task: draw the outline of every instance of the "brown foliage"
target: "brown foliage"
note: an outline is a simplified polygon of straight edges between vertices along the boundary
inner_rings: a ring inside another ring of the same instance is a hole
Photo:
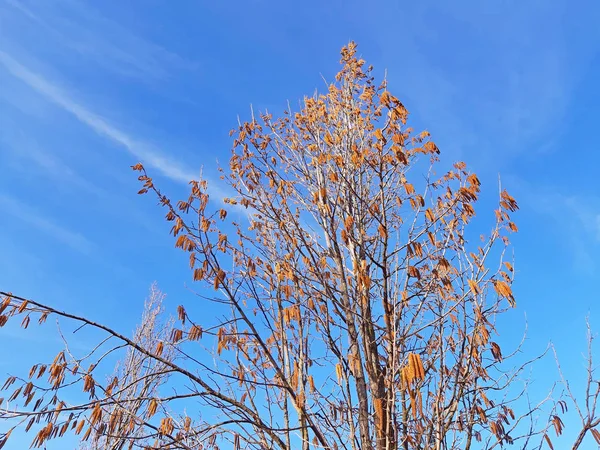
[[[62,353],[49,365],[35,365],[30,377],[47,378],[50,388],[27,388],[26,380],[9,379],[5,388],[18,384],[11,398],[26,398],[26,405],[36,397],[46,399],[11,416],[45,424],[34,440],[34,447],[71,429],[104,444],[112,440],[131,448],[208,448],[447,449],[492,447],[536,434],[515,435],[515,430],[531,411],[516,415],[504,394],[519,372],[500,370],[509,358],[492,339],[496,316],[516,304],[511,289],[514,274],[511,263],[504,260],[509,234],[517,230],[509,215],[518,209],[515,199],[502,190],[491,231],[479,246],[468,241],[466,230],[473,216],[482,183],[463,163],[456,163],[449,172],[435,176],[440,151],[427,132],[415,133],[408,125],[408,111],[383,83],[377,84],[352,42],[341,51],[341,69],[325,94],[305,98],[301,110],[276,119],[266,112],[233,130],[233,151],[225,177],[236,194],[211,211],[206,181],[190,180],[190,197],[175,204],[158,189],[141,164],[134,166],[143,185],[140,193],[154,193],[166,209],[176,246],[188,254],[193,280],[203,287],[202,296],[227,316],[212,326],[205,316],[200,324],[182,305],[177,310],[179,324],[160,339],[130,339],[102,325],[19,297],[7,296],[0,307],[0,326],[15,315],[53,314],[100,329],[154,368],[148,373],[129,367],[107,386],[94,375],[95,364],[85,371],[78,359]],[[79,382],[90,397],[89,403],[66,407],[57,398],[62,386]],[[200,403],[203,417],[195,421],[173,405],[182,398]],[[176,392],[160,392],[159,382],[167,373],[178,380]],[[154,383],[145,391],[138,390],[146,374]]]

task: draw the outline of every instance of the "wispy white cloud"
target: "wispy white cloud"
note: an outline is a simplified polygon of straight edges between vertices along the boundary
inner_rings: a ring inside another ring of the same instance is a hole
[[[5,194],[0,193],[0,207],[5,215],[11,216],[33,227],[72,248],[82,253],[87,254],[91,253],[96,247],[94,243],[89,240],[81,233],[73,231],[58,224],[48,219],[45,215],[13,197]]]
[[[103,184],[101,180],[95,179],[88,174],[89,168],[84,171],[78,171],[75,164],[69,160],[68,156],[61,155],[50,145],[46,145],[32,133],[26,132],[13,122],[9,122],[7,128],[0,136],[0,145],[6,157],[7,169],[19,176],[37,180],[42,183],[53,183],[53,189],[59,190],[64,189],[60,194],[68,196],[74,201],[80,201],[83,195],[87,203],[91,199],[97,206],[97,212],[101,210],[119,220],[131,221],[137,225],[154,234],[162,232],[160,228],[140,206],[140,204],[118,190],[121,184],[117,183]]]
[[[19,14],[44,31],[46,35],[56,41],[61,48],[70,50],[72,55],[79,55],[86,58],[105,69],[123,76],[132,77],[143,82],[168,79],[174,71],[185,69],[195,69],[196,65],[165,49],[136,35],[128,28],[106,17],[88,3],[75,0],[45,0],[41,2],[24,0],[5,0],[10,9],[7,13],[12,13],[8,18],[15,18]]]
[[[453,157],[461,157],[460,152],[467,152],[470,161],[477,161],[485,168],[492,158],[494,168],[509,161],[516,155],[547,152],[553,150],[578,82],[600,47],[590,33],[598,34],[593,25],[597,17],[583,16],[567,2],[518,2],[511,0],[505,2],[482,2],[470,1],[455,3],[414,2],[400,5],[384,17],[374,15],[377,24],[375,33],[379,35],[383,64],[389,68],[390,85],[406,99],[407,104],[433,133],[443,150],[451,149]],[[393,21],[401,16],[411,17],[402,34],[402,46],[398,48]],[[573,25],[587,31],[580,34],[572,32]]]
[[[0,137],[0,144],[4,144],[5,151],[14,159],[17,170],[31,172],[32,165],[37,172],[56,180],[65,181],[97,197],[107,197],[107,192],[76,172],[75,170],[55,153],[44,149],[38,144],[37,140],[18,129],[6,130]]]
[[[9,72],[50,101],[76,117],[80,122],[86,125],[94,131],[124,148],[134,156],[149,166],[158,170],[167,177],[177,182],[186,183],[193,179],[198,179],[199,175],[194,173],[179,163],[168,158],[150,145],[139,141],[111,124],[104,118],[72,99],[66,92],[37,73],[27,68],[6,52],[0,50],[0,65],[4,66]]]
[[[557,193],[548,193],[538,199],[543,206],[545,214],[552,220],[546,222],[554,225],[555,234],[559,237],[558,242],[572,257],[572,266],[582,273],[591,274],[596,273],[599,268],[596,256],[600,242],[600,205],[597,199],[585,199],[579,196],[567,196]]]
[[[540,186],[516,177],[504,177],[505,181],[509,180],[509,184],[514,188],[515,194],[522,205],[524,210],[537,215],[536,226],[548,229],[556,238],[555,243],[560,247],[572,258],[571,265],[581,271],[587,273],[592,273],[599,269],[597,259],[595,255],[600,245],[600,198],[593,195],[566,193],[553,186]]]
[[[586,197],[579,195],[569,195],[561,193],[549,188],[543,188],[533,192],[525,197],[530,207],[535,211],[553,216],[556,220],[557,225],[561,225],[570,224],[569,232],[583,237],[589,245],[596,244],[600,244],[600,199],[591,197]]]
[[[596,198],[585,198],[581,196],[555,196],[556,200],[564,205],[564,207],[572,217],[578,221],[580,225],[580,229],[586,237],[589,243],[600,244],[600,201]]]

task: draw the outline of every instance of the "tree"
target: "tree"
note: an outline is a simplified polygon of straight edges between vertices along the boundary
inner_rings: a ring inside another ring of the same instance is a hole
[[[495,318],[516,304],[511,290],[514,274],[512,263],[506,259],[510,234],[518,230],[510,215],[519,208],[513,197],[501,189],[490,233],[478,242],[466,233],[480,193],[480,180],[460,162],[438,177],[439,151],[427,132],[415,133],[407,125],[408,111],[387,89],[386,81],[378,85],[352,42],[341,51],[341,69],[325,94],[306,98],[299,112],[288,111],[278,120],[266,112],[233,130],[233,150],[228,169],[222,175],[235,193],[216,209],[211,206],[205,180],[191,180],[189,198],[175,203],[163,194],[141,164],[134,166],[143,185],[140,194],[154,193],[166,209],[176,247],[186,252],[201,301],[213,302],[217,322],[201,322],[179,306],[177,324],[167,338],[129,338],[103,325],[9,293],[0,307],[0,325],[21,315],[26,328],[31,317],[53,315],[98,329],[129,352],[126,361],[144,361],[169,378],[170,391],[156,383],[145,390],[144,371],[128,367],[108,384],[100,383],[95,354],[88,358],[89,369],[76,357],[61,352],[51,365],[33,365],[30,379],[46,379],[47,384],[10,377],[4,387],[16,387],[9,399],[24,401],[21,409],[1,413],[41,427],[32,444],[39,446],[70,431],[105,442],[117,431],[122,448],[198,449],[202,448],[307,449],[490,449],[521,440],[521,446],[551,444],[547,429],[562,423],[556,414],[536,428],[533,415],[541,407],[523,404],[519,375],[530,361],[514,366],[495,340]],[[63,388],[79,383],[91,399],[78,405],[68,404],[59,397]],[[174,407],[181,400],[202,410],[201,418]],[[129,401],[135,402],[133,408],[122,408]]]
[[[117,364],[114,375],[107,380],[108,388],[102,393],[109,401],[105,406],[103,417],[97,422],[90,422],[91,429],[96,432],[89,444],[82,442],[81,449],[92,450],[116,450],[124,448],[129,441],[144,441],[146,427],[151,426],[142,418],[147,418],[156,406],[152,401],[159,395],[157,390],[168,381],[171,370],[168,366],[147,354],[153,352],[161,345],[168,341],[173,330],[171,322],[161,323],[160,319],[163,308],[164,294],[153,284],[148,298],[144,305],[144,309],[140,326],[136,329],[132,341],[148,352],[144,355],[131,346],[127,347],[124,359]],[[173,362],[175,354],[175,346],[169,346],[160,353],[167,362]],[[72,360],[78,359],[71,356]]]

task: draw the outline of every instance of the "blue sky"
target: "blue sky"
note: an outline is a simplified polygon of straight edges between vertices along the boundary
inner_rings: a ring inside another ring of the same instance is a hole
[[[600,195],[596,173],[600,158],[593,132],[600,117],[600,7],[593,0],[416,2],[339,1],[271,2],[255,0],[240,2],[164,1],[0,0],[0,253],[0,288],[85,314],[127,332],[133,330],[150,283],[155,280],[168,295],[168,306],[193,301],[185,286],[190,280],[185,256],[174,249],[161,210],[150,197],[137,197],[138,181],[128,167],[141,160],[169,194],[179,198],[186,194],[186,181],[202,172],[218,195],[217,161],[227,162],[230,146],[228,131],[253,108],[281,111],[288,100],[293,104],[335,76],[340,47],[352,39],[380,77],[386,70],[390,88],[410,110],[413,126],[430,130],[448,163],[462,158],[480,175],[486,195],[479,214],[492,220],[491,209],[500,172],[503,184],[518,200],[522,209],[516,217],[520,232],[514,237],[517,277],[515,288],[519,305],[499,331],[506,340],[520,337],[527,314],[530,352],[541,351],[550,339],[556,343],[565,368],[575,381],[582,372],[586,313],[600,332],[597,285],[600,280]],[[47,354],[39,345],[54,338],[51,325],[26,335],[7,328],[0,330],[0,372],[21,370],[32,355]],[[556,377],[552,360],[535,370],[541,386]],[[13,342],[26,357],[15,356]]]

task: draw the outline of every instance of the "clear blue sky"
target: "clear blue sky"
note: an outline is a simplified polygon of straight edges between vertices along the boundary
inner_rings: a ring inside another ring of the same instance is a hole
[[[185,288],[190,279],[185,256],[174,249],[161,210],[150,197],[137,197],[138,183],[129,166],[141,160],[169,194],[181,198],[186,192],[185,182],[203,172],[208,179],[216,178],[216,161],[227,162],[230,146],[228,131],[253,108],[277,111],[319,88],[336,74],[340,47],[352,39],[380,77],[386,69],[391,91],[403,100],[417,129],[428,128],[449,163],[462,158],[479,174],[489,200],[497,194],[497,175],[522,206],[516,218],[520,231],[515,240],[517,309],[500,328],[507,342],[521,336],[526,313],[530,338],[526,349],[541,352],[549,340],[555,341],[568,373],[582,374],[586,313],[600,332],[598,285],[600,278],[600,195],[597,172],[600,159],[595,131],[600,114],[600,6],[593,0],[413,2],[315,1],[163,1],[0,0],[0,288],[86,315],[128,332],[135,327],[148,287],[154,279],[169,296],[168,306],[195,301]],[[12,328],[0,329],[0,373],[25,370],[24,362],[43,354],[55,334],[51,326],[24,334]],[[552,360],[541,364],[534,375],[543,388],[556,376]],[[478,212],[492,221],[491,203],[484,201]]]

